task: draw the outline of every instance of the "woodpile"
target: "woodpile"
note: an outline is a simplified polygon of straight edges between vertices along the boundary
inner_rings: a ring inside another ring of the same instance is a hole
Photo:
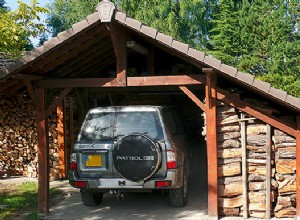
[[[17,174],[29,177],[37,177],[38,173],[37,149],[36,120],[35,119],[35,107],[29,97],[22,95],[11,97],[1,97],[0,104],[0,174],[15,175]],[[55,180],[56,177],[58,161],[57,141],[56,116],[52,115],[49,119],[49,134],[50,156],[50,166],[51,170],[50,177]]]
[[[296,214],[296,140],[292,137],[278,130],[274,130],[273,141],[275,148],[275,152],[276,172],[275,176],[278,184],[278,196],[276,205],[274,211],[275,216],[279,218],[288,217],[294,217]]]
[[[242,177],[241,179],[242,171],[241,172],[242,151],[240,141],[240,132],[239,117],[238,113],[235,108],[226,105],[222,103],[218,102],[217,111],[217,122],[218,128],[217,132],[218,136],[218,180],[219,184],[218,188],[219,198],[218,200],[219,212],[220,215],[232,216],[236,216],[240,215],[241,209],[243,205],[243,198]]]

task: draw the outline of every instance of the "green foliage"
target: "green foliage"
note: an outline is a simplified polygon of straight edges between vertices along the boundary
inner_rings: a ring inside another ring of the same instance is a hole
[[[300,97],[299,89],[300,67],[299,61],[300,59],[300,40],[299,29],[296,28],[299,23],[299,0],[282,1],[280,0],[271,0],[267,1],[261,0],[254,0],[250,2],[248,0],[244,0],[235,5],[229,0],[220,0],[219,5],[219,12],[213,22],[215,26],[212,30],[211,36],[213,49],[211,53],[224,62],[230,65],[234,65],[241,70],[249,72],[270,83],[277,88],[283,89],[296,96]]]
[[[37,0],[32,0],[30,6],[18,0],[19,6],[17,10],[13,11],[6,11],[0,14],[0,51],[6,53],[12,58],[16,58],[23,54],[26,48],[31,49],[28,45],[30,44],[29,37],[38,37],[45,29],[44,25],[40,21],[39,13],[45,13],[48,11],[44,8],[39,6]],[[37,20],[37,22],[34,21]]]

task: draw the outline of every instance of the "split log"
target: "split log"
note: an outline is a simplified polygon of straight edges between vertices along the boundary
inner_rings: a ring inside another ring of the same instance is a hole
[[[231,158],[225,159],[219,158],[218,161],[218,165],[222,165],[229,164],[233,163],[242,162],[242,161],[241,157],[236,157],[238,158]]]
[[[266,125],[264,124],[257,124],[253,125],[248,125],[247,128],[247,135],[253,135],[266,134],[267,128],[266,130]]]
[[[296,141],[294,137],[288,136],[273,136],[272,139],[275,144],[286,143],[296,143]]]
[[[238,139],[240,136],[240,132],[228,132],[224,133],[220,133],[217,135],[218,141],[219,142],[220,142],[231,139]]]
[[[218,157],[221,158],[227,159],[228,158],[236,158],[236,157],[238,158],[242,156],[242,149],[240,148],[236,149],[224,149],[218,150]]]
[[[278,185],[278,189],[279,195],[286,195],[294,193],[295,195],[296,191],[296,187],[297,187],[296,181],[296,177],[289,177],[291,178],[286,178],[282,181],[277,181]]]
[[[227,208],[234,208],[241,207],[243,204],[243,199],[242,195],[238,196],[229,198],[219,198],[218,200],[218,204],[220,207]]]
[[[296,160],[289,160],[285,159],[281,159],[277,161],[276,166],[276,171],[280,174],[294,174],[296,170]]]
[[[219,181],[219,184],[227,185],[232,184],[237,184],[237,183],[241,184],[242,182],[242,176],[234,176],[232,177],[225,177],[219,178],[218,183]]]
[[[239,216],[240,212],[240,209],[238,208],[224,208],[218,207],[218,212],[220,216]]]
[[[278,148],[277,150],[277,154],[276,154],[279,160],[280,159],[288,159],[286,158],[292,159],[296,159],[296,147],[285,147],[281,148]]]
[[[218,126],[217,131],[219,133],[235,132],[239,132],[240,130],[240,126],[238,125],[229,125],[227,126]]]
[[[241,195],[243,192],[242,184],[229,184],[227,185],[219,185],[218,188],[219,197],[232,197],[234,196]]]
[[[264,166],[247,166],[247,173],[254,174],[262,175],[266,175],[266,167]],[[272,172],[271,176],[274,177],[275,175],[275,168],[272,168]]]
[[[240,141],[238,140],[226,140],[222,142],[220,142],[219,141],[218,146],[219,150],[221,148],[239,148],[240,146]]]
[[[247,144],[249,145],[258,146],[262,146],[266,144],[267,139],[266,135],[261,135],[262,134],[258,135],[247,135]]]
[[[225,176],[234,176],[240,174],[241,174],[241,164],[239,163],[231,163],[233,164],[228,164],[219,166],[218,169],[218,177]]]
[[[292,207],[288,207],[290,208],[284,208],[279,211],[278,211],[274,213],[276,218],[294,218],[296,215],[296,208]]]
[[[249,192],[248,195],[249,203],[253,203],[251,204],[258,203],[265,203],[266,201],[266,193],[264,192]],[[271,191],[271,201],[274,202],[275,200],[275,195],[276,195],[274,191]]]

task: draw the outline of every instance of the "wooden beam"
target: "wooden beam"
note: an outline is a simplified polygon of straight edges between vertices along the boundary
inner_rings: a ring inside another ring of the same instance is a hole
[[[112,42],[113,45],[116,58],[117,70],[117,79],[118,85],[126,86],[126,82],[127,74],[126,72],[127,68],[127,40],[126,32],[116,23],[114,22],[110,22],[112,23],[107,24],[107,28],[109,31]]]
[[[295,126],[289,124],[282,120],[270,115],[252,104],[244,101],[239,98],[235,97],[234,94],[230,93],[230,92],[223,89],[218,88],[217,91],[217,99],[242,111],[249,114],[258,119],[263,121],[268,124],[285,132],[290,135],[294,136],[295,138],[296,134],[296,130]]]
[[[206,127],[207,141],[206,139],[207,145],[207,159],[208,181],[208,214],[210,218],[218,218],[218,161],[217,154],[218,156],[217,141],[217,121],[216,98],[216,81],[215,76],[211,70],[207,70],[209,71],[205,71],[207,79],[207,83],[205,87],[206,89]]]
[[[71,149],[73,148],[74,144],[74,112],[73,99],[74,98],[70,97],[69,102],[69,112],[70,116],[69,114],[70,132],[69,130],[70,134],[69,136],[70,138],[70,145]]]
[[[74,88],[74,87],[78,88],[97,87],[118,87],[117,80],[116,78],[75,78],[71,79],[60,79],[42,80],[38,81],[37,86],[37,87],[48,88]]]
[[[52,111],[60,104],[61,104],[65,96],[69,94],[71,92],[72,88],[67,88],[65,89],[64,89],[62,93],[56,98],[54,100],[50,106],[48,108],[46,112],[46,116],[49,116]]]
[[[36,110],[37,130],[38,152],[38,212],[47,213],[49,212],[49,152],[48,129],[48,121],[45,112],[45,92],[43,88],[36,88],[37,101]]]
[[[297,186],[296,191],[296,213],[297,219],[300,219],[300,171],[299,173],[300,169],[300,115],[296,117],[297,126],[296,139],[296,161],[297,159],[296,166],[296,182]]]
[[[172,76],[158,76],[138,77],[128,77],[127,82],[129,87],[130,86],[168,86],[172,85],[176,86],[187,85],[194,85],[205,84],[206,80],[205,75],[174,75]]]
[[[30,80],[25,80],[27,79],[23,80],[24,83],[30,96],[30,97],[33,101],[36,106],[37,104],[37,98],[35,92],[33,88]]]
[[[270,219],[271,217],[271,201],[272,203],[271,196],[271,182],[272,176],[271,178],[272,172],[271,161],[272,143],[272,129],[270,125],[268,123],[267,125],[267,129],[266,137],[267,135],[266,150],[266,219]]]
[[[58,142],[59,163],[59,178],[61,179],[66,178],[66,154],[65,137],[64,118],[65,118],[63,109],[63,105],[61,105],[57,107],[57,130],[58,134],[57,138]]]
[[[247,175],[247,151],[246,144],[247,146],[246,127],[246,121],[243,121],[239,124],[241,124],[241,138],[242,156],[242,177],[243,195],[243,218],[246,219],[248,218],[248,189],[247,184],[248,186]],[[243,113],[241,113],[241,119],[244,120],[245,120],[245,114]]]
[[[205,112],[206,110],[206,108],[205,104],[198,99],[186,86],[179,86],[179,87],[193,102]]]

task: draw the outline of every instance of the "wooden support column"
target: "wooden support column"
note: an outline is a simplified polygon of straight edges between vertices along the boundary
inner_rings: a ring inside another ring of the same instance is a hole
[[[116,57],[117,73],[117,82],[119,86],[126,86],[127,84],[127,72],[126,74],[127,66],[127,37],[125,31],[122,29],[116,23],[112,22],[107,25],[107,29],[109,30],[112,43],[114,48],[114,52]]]
[[[246,147],[247,143],[246,130],[246,121],[242,121],[241,124],[241,138],[242,156],[242,177],[243,195],[243,218],[246,219],[248,218],[248,189],[247,184],[248,186],[247,175],[247,149]],[[245,120],[245,114],[243,113],[241,113],[241,119],[244,120]]]
[[[47,213],[49,212],[49,152],[48,129],[48,121],[46,116],[45,107],[45,92],[43,88],[37,88],[35,93],[37,97],[36,99],[37,101],[36,110],[37,130],[38,152],[38,212]]]
[[[218,219],[218,161],[217,154],[218,156],[217,141],[217,122],[216,99],[216,79],[213,73],[213,69],[202,69],[205,74],[207,79],[206,90],[206,127],[207,141],[206,139],[207,145],[207,158],[208,180],[208,214],[210,219]]]
[[[272,128],[268,123],[267,126],[267,132],[266,137],[267,135],[266,150],[266,219],[270,219],[271,217],[271,181],[272,177],[271,176],[272,171],[271,162],[272,144]]]
[[[58,138],[57,136],[58,142],[59,161],[59,178],[62,179],[66,178],[66,152],[65,139],[64,118],[64,110],[62,105],[61,105],[57,107],[57,122]]]
[[[300,218],[300,116],[297,116],[296,118],[297,124],[296,141],[296,182],[297,186],[296,191],[296,211],[297,219],[299,220]]]

